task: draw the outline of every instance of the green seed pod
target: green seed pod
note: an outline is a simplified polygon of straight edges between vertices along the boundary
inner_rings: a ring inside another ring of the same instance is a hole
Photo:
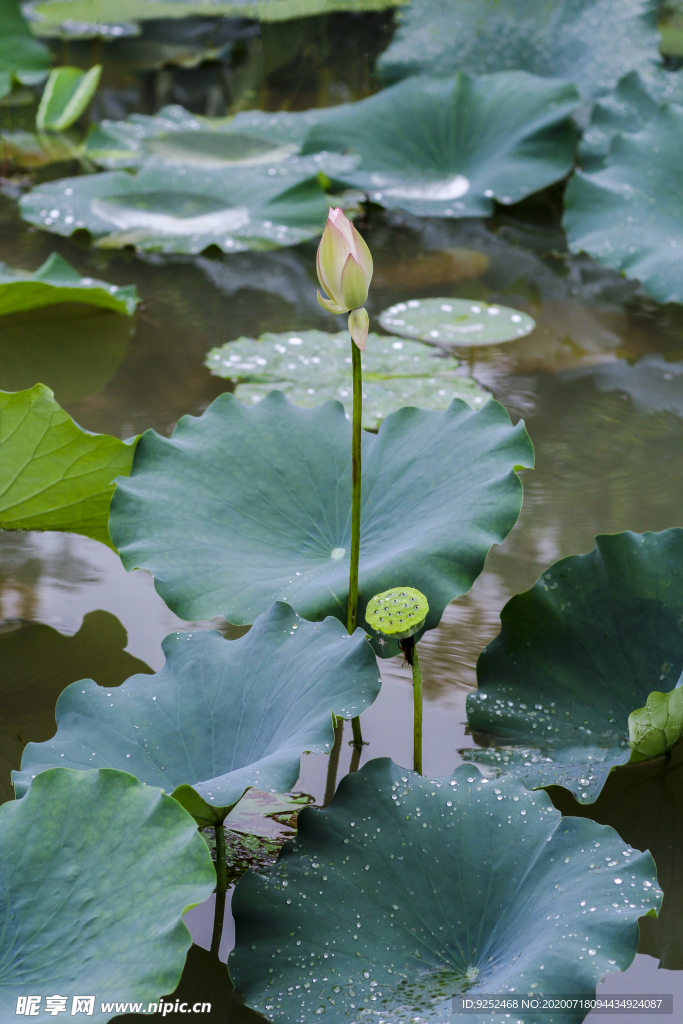
[[[673,747],[683,735],[683,688],[678,688],[668,693],[652,692],[647,699],[646,706],[629,714],[629,744],[633,751],[631,761],[640,761],[661,756]]]
[[[397,587],[374,596],[368,604],[365,614],[366,622],[377,632],[396,639],[405,639],[415,634],[423,625],[429,609],[426,597],[418,590],[408,587]]]

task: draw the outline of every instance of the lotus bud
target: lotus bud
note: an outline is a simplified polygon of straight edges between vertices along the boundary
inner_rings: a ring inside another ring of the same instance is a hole
[[[354,342],[361,351],[365,350],[369,329],[369,317],[366,310],[363,306],[362,308],[352,310],[348,319],[348,325],[349,331]]]
[[[317,253],[317,275],[325,296],[318,292],[318,302],[328,311],[336,314],[360,310],[366,301],[373,272],[373,261],[368,247],[358,232],[339,208],[330,211]],[[352,336],[359,348],[364,349],[367,336],[367,314],[363,309],[364,317],[356,317],[349,325]]]
[[[399,640],[409,638],[419,631],[424,624],[429,608],[427,598],[418,590],[408,587],[397,587],[376,595],[369,601],[365,614],[366,622],[379,633]]]

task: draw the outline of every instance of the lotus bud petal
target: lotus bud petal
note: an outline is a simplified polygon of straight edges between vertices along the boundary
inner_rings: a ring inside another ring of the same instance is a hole
[[[366,244],[351,222],[346,218],[341,209],[330,209],[328,219],[318,248],[316,264],[319,283],[329,299],[330,307],[321,301],[325,308],[336,306],[335,312],[346,312],[359,307],[365,302],[373,271],[372,257]]]
[[[354,342],[361,351],[365,350],[369,327],[369,319],[368,314],[365,308],[356,308],[349,313],[348,324],[349,331]]]
[[[338,305],[322,296],[318,290],[317,295],[318,303],[327,311],[334,314],[339,314],[348,311],[343,307]]]

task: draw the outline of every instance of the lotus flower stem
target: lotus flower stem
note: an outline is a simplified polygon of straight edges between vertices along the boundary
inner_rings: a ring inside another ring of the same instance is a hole
[[[334,735],[334,743],[329,758],[325,793],[323,806],[326,807],[330,804],[335,794],[337,773],[343,738],[344,722],[344,718],[338,718],[335,726]]]
[[[225,912],[226,894],[227,889],[226,878],[226,850],[224,825],[222,821],[215,825],[216,869],[217,882],[216,887],[214,921],[210,952],[218,957],[222,935]]]
[[[414,747],[413,764],[414,770],[423,775],[422,766],[422,681],[417,649],[417,645],[414,645],[412,655],[413,698],[414,708],[413,739]]]
[[[353,384],[352,443],[352,511],[349,589],[347,616],[347,632],[351,635],[356,628],[357,620],[358,586],[361,508],[361,434],[362,412],[362,384],[361,351],[352,339],[351,343]],[[363,741],[359,716],[352,720],[354,750],[350,769],[352,772],[358,770]]]

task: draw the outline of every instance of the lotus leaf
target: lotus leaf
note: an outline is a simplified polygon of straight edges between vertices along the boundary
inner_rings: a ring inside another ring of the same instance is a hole
[[[200,619],[219,614],[237,624],[247,624],[274,599],[288,600],[304,617],[317,620],[330,613],[346,621],[351,523],[351,426],[340,403],[329,402],[309,411],[292,405],[277,390],[250,408],[227,393],[218,397],[200,418],[183,417],[170,440],[149,431],[143,436],[132,479],[118,484],[110,522],[125,568],[145,567],[153,573],[158,593],[180,617]],[[492,400],[477,412],[456,400],[444,413],[405,407],[385,419],[377,435],[364,434],[359,591],[360,616],[371,597],[406,579],[427,596],[430,609],[425,628],[435,628],[446,604],[469,589],[482,568],[488,549],[507,535],[520,513],[522,489],[514,469],[533,464],[533,450],[522,421],[512,428],[507,412]]]
[[[82,277],[60,254],[52,253],[40,268],[33,273],[10,268],[5,264],[0,264],[0,315],[68,302],[82,302],[110,309],[132,316],[139,301],[134,284],[120,287],[88,277]]]
[[[296,333],[264,334],[258,340],[242,338],[211,350],[207,355],[206,364],[213,373],[239,384],[236,394],[240,400],[249,403],[259,401],[269,393],[273,381],[295,405],[311,408],[328,399],[339,398],[350,416],[352,408],[350,337],[347,331],[336,334],[314,330]],[[376,430],[385,417],[407,403],[433,409],[447,409],[454,398],[465,400],[472,408],[481,407],[489,397],[472,379],[455,375],[456,362],[449,358],[438,358],[433,350],[419,343],[371,334],[361,357],[363,376],[363,427]]]
[[[559,0],[551,4],[541,0],[460,0],[455,10],[450,0],[414,0],[401,17],[401,24],[393,42],[379,60],[381,77],[390,81],[423,71],[443,75],[462,69],[476,74],[516,68],[540,75],[574,81],[587,101],[613,87],[623,75],[636,68],[649,73],[660,64],[656,23],[657,3],[653,0]]]
[[[94,305],[67,302],[57,306],[52,305],[3,315],[0,321],[0,390],[13,392],[28,389],[38,381],[45,382],[53,391],[59,404],[76,402],[101,390],[113,376],[124,359],[133,323],[132,318]]]
[[[481,654],[477,668],[479,691],[467,698],[468,723],[474,735],[501,744],[489,749],[466,751],[466,758],[522,777],[529,787],[565,786],[580,803],[593,804],[613,767],[629,762],[628,728],[629,714],[643,706],[652,690],[673,690],[683,670],[683,530],[673,529],[659,533],[626,533],[599,537],[593,553],[565,558],[546,571],[531,590],[510,600],[501,613],[502,632]]]
[[[650,119],[640,131],[615,135],[602,167],[594,171],[577,171],[567,188],[564,222],[570,248],[574,252],[584,251],[597,260],[642,283],[647,291],[660,302],[683,302],[683,201],[680,190],[680,140],[683,135],[683,106],[664,104]]]
[[[148,162],[135,176],[120,170],[66,179],[38,186],[20,199],[22,217],[31,223],[69,237],[76,230],[87,230],[100,247],[115,248],[131,245],[147,251],[197,253],[213,245],[229,252],[293,245],[321,233],[329,206],[317,176],[320,160],[292,158],[272,165],[251,167],[247,175],[241,167],[178,167],[156,160]],[[348,158],[342,158],[340,166],[348,166]]]
[[[14,393],[0,392],[0,530],[55,530],[85,534],[112,547],[108,530],[109,505],[114,488],[113,478],[129,474],[132,465],[136,440],[125,442],[111,436],[94,434],[82,430],[55,401],[51,390],[40,383],[28,390]]]
[[[323,121],[309,130],[302,153],[338,152],[359,154],[359,168],[344,175],[344,180],[366,191],[372,200],[388,208],[399,208],[420,216],[479,217],[491,214],[494,199],[504,204],[513,203],[564,177],[573,166],[575,134],[570,115],[580,102],[574,86],[515,71],[474,78],[462,72],[446,80],[419,76],[409,79],[357,103],[330,108]]]
[[[21,168],[32,169],[45,166],[54,163],[75,160],[80,154],[80,147],[65,133],[37,133],[18,129],[12,130],[0,131],[0,158]]]
[[[379,318],[383,327],[405,337],[417,338],[433,345],[460,347],[475,347],[498,344],[511,341],[527,335],[537,326],[531,317],[514,309],[480,301],[445,298],[430,298],[399,303],[384,311]]]
[[[3,668],[0,683],[3,713],[0,729],[0,802],[14,798],[10,777],[11,771],[20,767],[23,750],[28,741],[45,741],[53,735],[56,729],[54,711],[55,703],[60,693],[76,678],[91,676],[104,686],[117,686],[133,672],[152,672],[145,663],[126,652],[127,633],[117,618],[108,612],[100,610],[86,613],[79,631],[73,636],[64,635],[46,624],[20,623],[6,624],[0,634],[0,662]]]
[[[151,1002],[177,985],[191,938],[180,917],[184,911],[208,898],[216,881],[210,857],[191,817],[172,799],[121,771],[74,772],[60,768],[40,775],[24,798],[0,807],[0,873],[3,895],[3,981],[0,990],[0,1013],[3,1020],[15,1019],[17,997],[38,992],[68,996],[67,1012],[72,1010],[72,997],[78,993],[97,995],[90,1020],[104,1024],[112,1015],[101,1010],[102,1001],[127,999]],[[41,997],[41,1009],[34,1019],[44,1022],[52,1019]]]
[[[25,84],[34,84],[43,80],[47,75],[50,63],[50,53],[45,45],[34,38],[20,11],[18,0],[0,0],[0,97],[11,91],[13,78]]]
[[[641,918],[639,952],[658,958],[662,969],[679,970],[683,968],[683,938],[680,925],[683,903],[683,788],[681,781],[683,762],[683,744],[679,743],[668,755],[618,768],[610,774],[596,802],[589,805],[578,804],[565,789],[551,788],[550,793],[555,805],[566,815],[587,817],[616,829],[624,840],[638,849],[650,851],[655,860],[659,884],[665,893],[658,919]]]
[[[36,116],[36,126],[39,131],[48,130],[59,132],[64,130],[76,122],[91,101],[97,88],[102,70],[102,65],[96,65],[86,72],[76,67],[60,67],[51,72],[42,95]]]
[[[196,115],[177,105],[163,107],[155,116],[134,114],[126,121],[104,121],[92,127],[84,147],[85,156],[105,167],[137,167],[150,158],[160,159],[171,165],[194,165],[208,167],[247,166],[281,160],[299,152],[306,133],[325,116],[325,110],[294,113],[270,113],[256,110],[237,113],[235,117],[213,118]]]
[[[137,674],[120,687],[108,691],[88,679],[75,683],[63,692],[56,707],[57,732],[53,740],[26,746],[21,773],[13,773],[17,795],[21,795],[35,775],[55,765],[78,768],[123,767],[146,784],[170,791],[193,814],[200,825],[221,822],[249,787],[276,792],[288,792],[298,779],[301,754],[306,751],[329,752],[333,739],[332,713],[352,719],[373,702],[381,687],[375,658],[360,629],[350,638],[334,618],[315,625],[300,618],[288,605],[277,601],[240,640],[227,641],[215,631],[170,634],[163,642],[166,665],[152,677]]]
[[[233,900],[237,945],[229,960],[231,976],[249,1004],[275,1020],[311,1021],[325,1009],[325,1020],[343,1023],[372,1011],[386,1022],[450,1020],[452,996],[490,993],[592,996],[599,978],[612,968],[624,969],[632,962],[638,943],[638,916],[656,913],[661,900],[651,856],[628,849],[614,830],[577,818],[562,818],[545,794],[529,792],[512,777],[490,782],[471,766],[461,765],[451,777],[429,780],[382,758],[343,779],[332,805],[325,811],[304,810],[300,815],[297,839],[285,847],[276,865],[259,874],[249,872],[238,884]],[[564,1011],[558,1014],[524,1014],[525,1024],[578,1024],[586,1013]],[[476,1024],[507,1022],[507,1015],[483,1013],[469,1018]]]
[[[116,35],[129,34],[137,22],[149,20],[211,16],[254,18],[261,21],[274,22],[344,11],[363,12],[383,10],[406,0],[32,0],[23,7],[35,22],[36,31],[41,35],[52,36],[86,35],[98,32],[106,36],[107,26],[115,26],[120,30]]]

